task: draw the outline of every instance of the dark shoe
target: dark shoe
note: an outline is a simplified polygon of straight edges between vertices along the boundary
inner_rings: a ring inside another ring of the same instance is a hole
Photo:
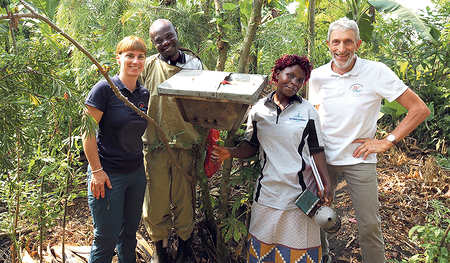
[[[167,257],[167,252],[166,248],[163,248],[163,241],[161,240],[156,242],[155,243],[155,251],[154,251],[150,262],[153,263],[166,263],[168,262]]]
[[[175,263],[188,263],[190,262],[189,258],[189,254],[190,250],[189,251],[190,245],[190,239],[189,239],[185,241],[180,238],[178,238],[179,242],[176,259],[175,258]]]
[[[327,255],[323,255],[322,259],[322,263],[331,263],[332,261],[332,259],[330,255],[326,254]]]

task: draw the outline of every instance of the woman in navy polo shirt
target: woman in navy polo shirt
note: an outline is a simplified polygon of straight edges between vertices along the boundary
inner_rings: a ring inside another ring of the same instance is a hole
[[[330,205],[332,200],[331,193],[331,185],[327,170],[318,114],[315,108],[307,101],[297,95],[305,83],[309,79],[312,68],[307,58],[294,55],[285,55],[276,60],[271,80],[276,84],[276,90],[253,105],[249,113],[245,139],[239,146],[230,148],[215,146],[211,158],[213,162],[221,162],[229,157],[238,158],[246,158],[252,156],[259,150],[259,159],[261,167],[261,171],[256,183],[251,211],[251,220],[249,229],[248,262],[297,262],[302,261],[321,262],[321,247],[319,227],[314,220],[302,212],[294,203],[300,194],[306,189],[312,189],[316,187],[312,172],[307,167],[310,155],[314,156],[318,169],[325,187],[324,196],[320,196],[325,205]]]
[[[88,202],[93,219],[94,227],[94,239],[91,250],[89,262],[111,262],[116,247],[119,262],[127,263],[136,261],[135,251],[136,243],[136,233],[141,218],[142,206],[146,184],[146,178],[143,163],[143,145],[141,137],[147,126],[147,120],[141,117],[116,96],[106,80],[101,80],[92,88],[85,101],[87,108],[85,114],[92,117],[97,123],[99,128],[96,136],[88,134],[83,135],[83,147],[89,163],[87,174],[88,190]],[[149,92],[138,82],[137,78],[144,68],[147,48],[143,40],[134,36],[129,36],[119,42],[116,49],[116,59],[121,71],[111,79],[114,84],[127,99],[145,113],[147,111],[149,96]]]

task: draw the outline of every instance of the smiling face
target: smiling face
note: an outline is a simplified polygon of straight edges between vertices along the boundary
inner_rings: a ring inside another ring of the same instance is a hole
[[[120,66],[120,75],[126,77],[130,77],[137,78],[144,68],[145,62],[146,57],[144,52],[137,50],[132,50],[130,51],[125,51],[120,54],[116,55],[117,62]]]
[[[306,77],[304,72],[298,64],[295,64],[284,69],[280,71],[277,71],[277,78],[278,78],[276,94],[280,101],[284,98],[289,98],[297,94],[302,87],[305,82]]]
[[[349,71],[353,68],[355,60],[354,57],[355,53],[359,48],[361,44],[361,40],[356,40],[356,33],[352,30],[345,30],[337,29],[332,31],[329,38],[328,45],[333,62],[332,67],[334,71],[341,74],[345,73]]]
[[[179,43],[177,31],[170,21],[161,19],[156,21],[152,25],[150,29],[150,35],[152,43],[153,43],[158,51],[164,58],[168,60],[175,61],[178,59],[179,55],[178,51],[179,47]]]

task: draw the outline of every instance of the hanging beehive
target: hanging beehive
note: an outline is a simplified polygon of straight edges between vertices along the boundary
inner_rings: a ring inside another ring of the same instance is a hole
[[[182,113],[184,120],[189,122],[196,126],[206,127],[224,130],[237,130],[246,117],[249,107],[257,101],[260,94],[263,89],[267,84],[267,75],[243,74],[217,71],[197,70],[183,70],[161,83],[158,87],[158,94],[175,98],[180,111]]]

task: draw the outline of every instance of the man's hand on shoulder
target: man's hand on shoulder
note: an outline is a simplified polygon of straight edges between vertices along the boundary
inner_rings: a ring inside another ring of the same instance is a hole
[[[357,139],[352,142],[353,143],[361,143],[361,145],[357,147],[353,154],[353,157],[358,158],[362,155],[363,155],[363,160],[364,160],[372,153],[381,153],[386,151],[392,147],[395,144],[385,139],[381,140],[373,139]]]

